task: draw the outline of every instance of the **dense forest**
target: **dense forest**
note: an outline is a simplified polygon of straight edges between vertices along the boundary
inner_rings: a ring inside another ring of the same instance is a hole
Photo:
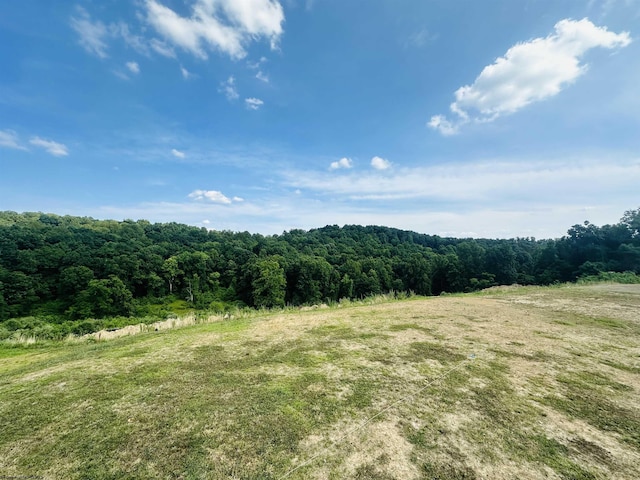
[[[106,325],[79,320],[152,315],[160,318],[179,306],[218,312],[234,307],[275,307],[329,303],[345,298],[353,299],[393,291],[426,295],[472,291],[502,284],[547,284],[570,281],[604,272],[640,272],[640,209],[626,212],[618,224],[599,227],[588,222],[572,226],[561,239],[537,240],[532,238],[500,239],[454,239],[377,226],[329,226],[308,231],[293,230],[274,236],[211,230],[174,223],[154,224],[147,221],[115,221],[37,213],[0,212],[0,325],[7,333],[26,326],[44,323],[63,326],[49,331],[57,334],[81,333]]]

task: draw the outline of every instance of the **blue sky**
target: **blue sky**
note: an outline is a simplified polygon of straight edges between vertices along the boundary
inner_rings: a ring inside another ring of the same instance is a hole
[[[37,211],[107,218],[181,222],[210,228],[271,234],[294,228],[312,228],[332,224],[377,224],[442,235],[464,237],[559,237],[572,225],[587,220],[597,224],[616,223],[625,211],[640,207],[640,0],[465,0],[56,0],[0,2],[0,210]]]

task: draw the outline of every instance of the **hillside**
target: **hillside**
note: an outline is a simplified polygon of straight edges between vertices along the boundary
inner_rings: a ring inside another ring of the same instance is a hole
[[[266,308],[334,303],[342,299],[358,299],[389,292],[411,292],[420,295],[476,291],[501,284],[544,285],[614,272],[627,275],[631,281],[639,282],[640,264],[640,209],[626,212],[618,224],[599,227],[588,222],[570,227],[566,236],[556,240],[538,240],[531,238],[501,239],[454,239],[378,226],[329,226],[309,231],[295,230],[272,236],[211,230],[173,223],[155,225],[145,221],[115,221],[37,213],[0,212],[0,340],[27,334],[50,339],[123,326],[144,317],[148,323],[192,310],[217,313],[242,308]]]
[[[310,309],[304,311],[259,315],[99,342],[72,341],[26,346],[0,346],[0,476],[32,475],[48,479],[165,478],[204,479],[470,479],[555,478],[576,479],[613,478],[634,480],[640,477],[640,288],[636,285],[600,284],[585,286],[497,288],[479,293]]]

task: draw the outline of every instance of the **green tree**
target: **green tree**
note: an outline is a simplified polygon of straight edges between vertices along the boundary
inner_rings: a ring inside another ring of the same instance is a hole
[[[276,307],[281,307],[285,305],[285,296],[286,282],[284,270],[275,258],[264,258],[256,261],[252,267],[253,279],[251,283],[252,287],[253,305],[259,307],[265,307],[269,308]]]
[[[72,298],[87,287],[89,282],[94,279],[94,274],[92,270],[85,266],[73,266],[65,268],[61,273],[59,280],[59,288],[62,295]]]
[[[175,256],[173,256],[164,261],[162,269],[164,276],[168,283],[169,287],[169,293],[173,295],[173,292],[176,280],[179,274],[183,273],[182,272],[179,267],[178,260]]]
[[[339,290],[339,297],[340,299],[344,298],[349,299],[353,298],[354,286],[354,282],[348,274],[344,274],[341,280]]]
[[[626,226],[629,231],[634,239],[640,239],[640,207],[639,209],[626,211],[621,219],[621,223]]]
[[[7,319],[9,316],[9,309],[7,304],[4,298],[3,289],[3,284],[4,283],[0,282],[0,322]]]
[[[106,279],[91,280],[86,288],[78,295],[76,303],[71,307],[69,312],[72,317],[77,318],[101,318],[115,316],[127,316],[131,315],[133,308],[132,302],[133,298],[131,292],[122,281],[122,280],[113,275]]]

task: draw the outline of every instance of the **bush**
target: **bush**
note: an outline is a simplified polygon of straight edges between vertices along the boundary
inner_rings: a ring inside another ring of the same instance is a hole
[[[100,330],[102,326],[100,323],[95,320],[84,320],[75,324],[71,332],[72,333],[79,336],[87,334],[93,333]]]
[[[596,275],[587,275],[579,278],[577,282],[579,284],[583,284],[607,282],[625,284],[640,284],[640,276],[633,272],[601,272]]]

